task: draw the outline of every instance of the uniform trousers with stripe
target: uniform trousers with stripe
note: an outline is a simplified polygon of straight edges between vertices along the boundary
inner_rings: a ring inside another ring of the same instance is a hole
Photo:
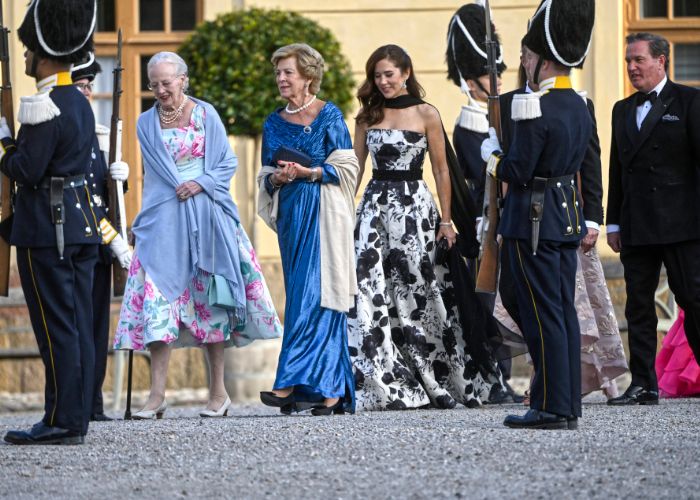
[[[530,392],[530,407],[563,416],[581,416],[581,378],[580,329],[574,302],[578,242],[539,241],[537,254],[533,256],[531,242],[527,240],[504,238],[503,250],[510,268],[524,337],[532,360],[535,373]]]
[[[60,259],[56,248],[17,248],[17,261],[20,278],[33,329],[45,369],[45,413],[42,421],[47,425],[86,434],[92,407],[95,352],[92,330],[93,305],[92,300],[93,276],[99,245],[66,245],[64,252],[64,259]]]
[[[94,269],[93,290],[92,298],[93,302],[93,336],[95,348],[95,367],[92,410],[92,414],[100,414],[104,413],[102,386],[105,379],[109,342],[111,292],[112,263],[111,252],[108,247],[101,245],[98,258]]]

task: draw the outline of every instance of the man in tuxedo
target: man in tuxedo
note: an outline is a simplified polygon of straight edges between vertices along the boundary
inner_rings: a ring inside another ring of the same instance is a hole
[[[648,33],[638,33],[627,36],[626,60],[628,76],[637,93],[615,104],[612,117],[613,139],[611,148],[607,218],[607,241],[613,251],[619,252],[624,269],[627,297],[625,312],[628,324],[630,355],[631,385],[623,395],[608,401],[609,405],[658,404],[658,385],[654,367],[657,343],[657,319],[654,300],[662,263],[666,266],[670,288],[679,304],[685,311],[685,333],[696,358],[700,360],[700,91],[677,84],[668,79],[669,43],[663,37]]]

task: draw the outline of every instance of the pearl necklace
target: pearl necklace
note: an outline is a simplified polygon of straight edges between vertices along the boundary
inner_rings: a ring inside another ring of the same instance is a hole
[[[291,115],[299,113],[304,110],[308,108],[316,99],[316,95],[313,95],[311,99],[305,104],[293,110],[290,110],[289,105],[289,103],[286,105],[285,110],[287,113]]]
[[[183,111],[188,99],[186,96],[180,106],[176,109],[172,111],[165,111],[160,104],[157,106],[159,117],[163,124],[169,124],[177,121],[182,115]]]

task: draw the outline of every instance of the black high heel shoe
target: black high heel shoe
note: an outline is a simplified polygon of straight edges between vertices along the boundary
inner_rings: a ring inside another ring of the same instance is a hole
[[[329,416],[332,414],[344,414],[343,404],[343,400],[340,398],[338,402],[331,406],[327,406],[323,405],[314,407],[311,411],[312,415],[317,416]]]
[[[268,406],[277,407],[281,408],[290,405],[294,404],[294,392],[290,393],[287,397],[281,397],[277,396],[274,392],[270,391],[260,391],[260,398],[262,403]]]

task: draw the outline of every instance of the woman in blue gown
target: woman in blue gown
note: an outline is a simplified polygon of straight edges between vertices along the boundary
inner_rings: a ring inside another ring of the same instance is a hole
[[[306,44],[294,44],[277,50],[272,58],[280,95],[288,101],[287,106],[271,113],[264,123],[262,153],[263,170],[259,176],[262,197],[276,198],[276,223],[286,290],[286,302],[283,342],[273,391],[261,392],[261,399],[266,405],[280,407],[284,413],[306,409],[315,404],[312,414],[319,415],[354,411],[354,385],[347,341],[347,308],[352,306],[322,307],[322,238],[335,238],[332,234],[323,234],[321,208],[322,186],[330,184],[342,187],[344,178],[338,168],[326,160],[333,152],[352,149],[351,139],[341,112],[334,104],[316,99],[323,70],[323,59],[319,53]],[[301,153],[300,157],[284,157],[295,161],[278,161],[280,146],[292,149],[292,154]],[[351,207],[347,216],[351,236],[353,215]],[[349,190],[354,190],[354,176]]]

